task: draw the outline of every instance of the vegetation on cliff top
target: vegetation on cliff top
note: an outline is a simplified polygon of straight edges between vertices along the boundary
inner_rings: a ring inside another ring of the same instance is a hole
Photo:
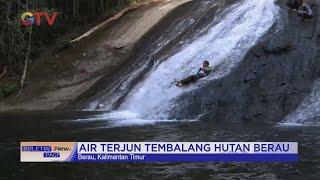
[[[38,0],[0,0],[0,72],[0,99],[11,94],[11,93],[24,86],[26,75],[28,68],[42,51],[47,49],[50,44],[59,44],[66,42],[80,34],[91,25],[98,22],[102,18],[111,16],[124,7],[143,0],[52,0],[48,1]],[[22,27],[19,20],[23,13],[28,11],[39,11],[58,12],[59,15],[54,26],[49,26],[45,23],[43,23],[39,26]]]

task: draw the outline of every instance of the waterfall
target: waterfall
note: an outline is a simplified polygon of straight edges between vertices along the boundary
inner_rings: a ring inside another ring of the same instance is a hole
[[[208,80],[215,78],[220,78],[228,74],[233,67],[241,61],[249,49],[256,44],[259,39],[269,30],[276,20],[279,9],[275,4],[274,0],[244,0],[233,6],[229,13],[218,23],[212,26],[207,32],[197,39],[185,46],[177,53],[165,60],[156,64],[144,80],[135,86],[128,95],[119,110],[124,111],[129,111],[137,114],[144,118],[155,119],[163,119],[167,118],[166,111],[173,105],[174,99],[180,95],[197,87],[197,84],[187,88],[177,88],[174,84],[174,78],[181,79],[192,74],[196,73],[203,60],[208,60],[214,69],[219,65],[224,64],[223,70],[218,72],[214,72],[211,76],[197,83],[204,83]]]
[[[281,124],[286,125],[294,125],[315,126],[319,126],[320,124],[320,79],[318,79],[314,84],[312,91],[303,101],[301,104],[295,111],[288,115],[286,117]]]

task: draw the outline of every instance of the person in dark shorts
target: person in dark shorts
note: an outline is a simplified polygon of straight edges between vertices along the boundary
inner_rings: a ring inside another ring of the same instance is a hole
[[[298,14],[298,16],[302,17],[304,19],[308,19],[313,17],[313,12],[311,8],[308,4],[304,3],[299,9]]]
[[[202,67],[198,70],[197,74],[193,75],[190,76],[182,80],[178,81],[177,80],[175,86],[182,87],[188,85],[197,81],[198,80],[207,76],[212,72],[212,68],[209,66],[209,62],[208,61],[204,61],[203,63],[203,67]]]

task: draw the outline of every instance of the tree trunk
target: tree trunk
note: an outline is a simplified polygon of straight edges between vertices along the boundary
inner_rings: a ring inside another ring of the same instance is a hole
[[[27,50],[25,55],[25,59],[23,72],[20,83],[20,87],[23,88],[25,83],[25,79],[26,77],[29,64],[30,58],[31,46],[32,34],[33,26],[31,26],[29,31],[28,44]]]
[[[68,42],[73,43],[74,43],[79,41],[89,36],[93,33],[107,26],[112,22],[117,20],[127,13],[136,9],[152,4],[159,3],[163,2],[163,0],[151,0],[149,1],[148,1],[136,4],[137,5],[130,6],[124,9],[113,16],[105,21],[97,25],[89,30],[79,37]]]
[[[55,1],[53,0],[51,0],[52,5],[52,9],[55,9]]]
[[[11,7],[11,2],[6,3],[8,4],[6,15],[4,25],[2,30],[2,34],[3,36],[6,30],[8,20],[9,22],[9,18]]]
[[[73,0],[73,19],[76,23],[78,19],[78,17],[77,19],[79,5],[78,4],[78,0]]]

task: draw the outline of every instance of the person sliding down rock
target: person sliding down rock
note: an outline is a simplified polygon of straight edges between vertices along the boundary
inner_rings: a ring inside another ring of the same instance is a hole
[[[298,16],[302,17],[304,19],[311,18],[313,17],[313,13],[311,8],[308,4],[304,3],[299,9],[298,14]]]
[[[298,10],[302,4],[302,1],[300,0],[294,0],[292,3],[292,0],[289,0],[287,3],[288,8],[289,6],[290,11],[293,10]]]
[[[188,85],[188,84],[196,82],[198,80],[207,76],[212,72],[212,68],[209,66],[209,62],[208,61],[204,61],[203,63],[203,67],[198,70],[197,74],[193,75],[190,76],[182,80],[178,81],[176,81],[175,85],[179,87],[182,87]]]

